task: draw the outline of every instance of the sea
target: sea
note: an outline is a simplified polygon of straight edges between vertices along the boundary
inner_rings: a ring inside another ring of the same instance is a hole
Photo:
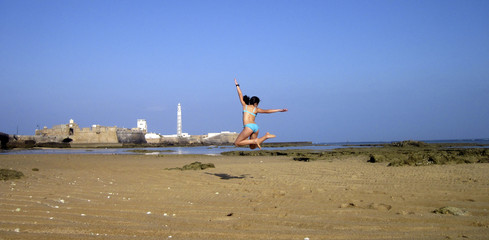
[[[157,155],[161,154],[178,155],[187,154],[210,155],[219,155],[224,152],[233,151],[246,151],[251,150],[248,148],[229,146],[199,146],[195,147],[170,147],[148,148],[54,148],[24,149],[0,150],[0,155],[19,154],[107,154],[111,155],[124,154],[134,154]],[[343,148],[360,147],[364,147],[370,145],[374,145],[387,144],[392,142],[325,142],[323,143],[314,143],[308,146],[269,147],[263,147],[263,150],[295,150],[299,149],[308,150],[330,150]],[[485,139],[467,139],[445,140],[428,140],[422,141],[428,143],[447,143],[466,144],[477,145],[475,146],[462,146],[468,148],[489,148],[489,138]],[[137,150],[142,150],[141,152],[137,152]]]

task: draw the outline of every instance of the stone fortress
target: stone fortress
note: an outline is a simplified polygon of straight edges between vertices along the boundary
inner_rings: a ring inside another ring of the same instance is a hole
[[[145,132],[137,128],[131,129],[101,126],[99,125],[94,125],[90,128],[80,128],[78,124],[71,119],[68,124],[63,124],[54,126],[51,128],[44,127],[44,129],[36,130],[33,139],[31,139],[38,143],[47,142],[54,142],[59,143],[61,142],[68,143],[72,146],[81,146],[79,147],[102,144],[106,146],[120,146],[124,143],[133,143],[137,144],[146,143],[145,138]]]
[[[238,134],[235,132],[223,131],[219,133],[209,133],[206,135],[191,135],[182,132],[182,118],[181,105],[178,103],[177,114],[177,134],[171,135],[164,135],[148,132],[147,123],[145,119],[137,119],[137,127],[132,129],[94,125],[90,128],[80,128],[78,124],[72,119],[66,124],[57,125],[50,128],[45,127],[41,129],[36,130],[34,136],[17,136],[22,140],[29,140],[38,143],[48,142],[61,143],[68,143],[73,147],[114,146],[112,147],[122,146],[126,144],[171,145],[228,145],[233,143]]]

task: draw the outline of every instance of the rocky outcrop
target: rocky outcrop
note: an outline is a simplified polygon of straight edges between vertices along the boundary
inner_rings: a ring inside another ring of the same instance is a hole
[[[425,147],[429,145],[425,143],[420,141],[407,140],[405,141],[395,142],[391,143],[391,146],[396,147]]]
[[[1,149],[5,149],[7,148],[7,144],[9,141],[9,135],[5,133],[1,132],[0,133],[0,139]]]
[[[417,145],[421,145],[425,144],[426,147],[406,147],[406,143],[402,145],[405,147],[398,147],[398,145],[392,145],[388,144],[383,147],[347,148],[343,148],[325,151],[299,149],[297,150],[271,150],[249,151],[233,151],[220,153],[221,155],[232,156],[287,156],[292,158],[297,161],[301,161],[306,162],[316,160],[325,160],[345,158],[353,156],[358,156],[364,158],[367,162],[374,163],[385,163],[389,166],[424,166],[438,164],[471,163],[489,163],[489,149],[485,148],[451,148],[442,146],[435,144],[422,143]]]

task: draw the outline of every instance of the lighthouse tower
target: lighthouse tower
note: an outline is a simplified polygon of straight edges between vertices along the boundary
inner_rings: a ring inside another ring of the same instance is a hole
[[[180,137],[182,136],[182,122],[181,109],[181,105],[182,104],[178,103],[177,112],[177,136]]]

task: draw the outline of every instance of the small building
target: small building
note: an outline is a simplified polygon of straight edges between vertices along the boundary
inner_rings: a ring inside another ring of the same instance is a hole
[[[147,123],[145,119],[137,119],[137,128],[142,131],[146,133],[148,128],[147,127]]]

